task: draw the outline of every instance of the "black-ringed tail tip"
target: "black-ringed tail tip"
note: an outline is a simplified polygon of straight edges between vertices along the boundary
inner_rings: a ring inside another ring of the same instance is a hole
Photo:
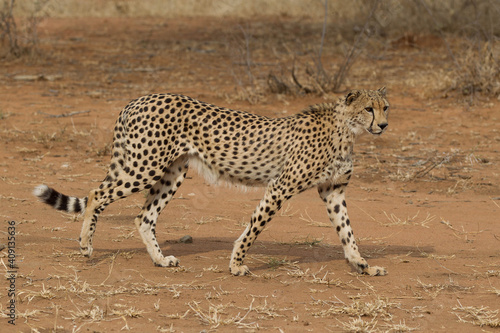
[[[33,195],[37,197],[40,201],[47,204],[51,206],[57,210],[63,211],[69,213],[80,213],[84,211],[87,203],[87,198],[80,198],[68,196],[58,192],[51,188],[46,185],[38,185],[33,191]]]

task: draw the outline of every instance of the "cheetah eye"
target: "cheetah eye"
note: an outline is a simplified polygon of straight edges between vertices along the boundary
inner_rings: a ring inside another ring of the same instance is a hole
[[[366,107],[365,110],[366,111],[370,113],[374,113],[372,112],[374,111],[372,107]]]
[[[385,113],[388,109],[388,106],[384,106],[383,110],[384,110]]]

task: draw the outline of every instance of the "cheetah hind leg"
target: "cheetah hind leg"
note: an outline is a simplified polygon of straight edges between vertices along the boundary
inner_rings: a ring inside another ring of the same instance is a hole
[[[121,172],[113,177],[110,176],[111,172],[109,172],[107,176],[98,189],[89,191],[87,205],[85,209],[82,227],[79,240],[81,254],[89,258],[92,255],[93,249],[92,243],[97,224],[97,221],[100,214],[110,203],[126,197],[133,193],[132,188],[128,186],[130,178],[123,170],[117,170]],[[142,184],[137,190],[141,190],[145,188]]]
[[[162,177],[150,190],[146,201],[143,208],[140,213],[135,219],[135,223],[141,237],[153,262],[157,266],[164,267],[179,266],[179,260],[173,256],[163,256],[162,252],[158,244],[155,233],[156,223],[159,215],[164,208],[172,198],[178,188],[185,178],[188,167],[186,158],[178,158],[166,171]]]
[[[88,201],[86,209],[85,209],[82,227],[79,239],[80,250],[81,254],[87,257],[91,257],[93,250],[93,236],[96,229],[97,221],[99,215],[104,209],[114,198],[105,196],[101,194],[101,188],[99,189],[90,191],[88,195]]]

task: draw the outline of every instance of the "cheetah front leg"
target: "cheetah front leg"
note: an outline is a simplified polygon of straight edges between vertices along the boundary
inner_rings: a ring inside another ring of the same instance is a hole
[[[343,246],[345,257],[350,264],[360,273],[367,274],[373,276],[380,276],[387,274],[386,268],[373,266],[368,265],[367,261],[360,255],[353,233],[347,211],[345,196],[345,189],[347,184],[336,185],[331,183],[320,185],[318,188],[319,195],[326,204],[329,217],[332,224],[335,228]]]

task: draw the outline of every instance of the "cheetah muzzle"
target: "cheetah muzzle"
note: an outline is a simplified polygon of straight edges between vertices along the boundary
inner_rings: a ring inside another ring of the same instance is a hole
[[[235,242],[229,266],[232,275],[247,275],[250,271],[244,264],[244,259],[254,241],[287,199],[312,187],[316,187],[321,199],[325,202],[329,218],[339,237],[347,260],[357,272],[372,275],[387,275],[385,268],[370,266],[359,253],[347,211],[345,191],[352,174],[352,154],[355,137],[365,131],[379,136],[387,129],[388,105],[385,87],[377,90],[354,90],[332,103],[314,105],[295,115],[279,118],[271,118],[211,105],[185,96],[170,94],[153,94],[131,101],[121,112],[115,124],[111,162],[107,175],[99,187],[93,190],[84,198],[66,196],[45,185],[36,186],[34,193],[41,201],[57,209],[71,213],[83,213],[83,224],[79,241],[82,254],[92,256],[92,240],[99,215],[109,203],[147,189],[147,200],[134,222],[154,264],[163,267],[179,265],[179,260],[172,256],[163,256],[155,235],[156,222],[160,213],[171,199],[185,178],[189,166],[193,166],[211,182],[223,181],[251,186],[266,186],[265,194],[252,215],[246,229]]]

